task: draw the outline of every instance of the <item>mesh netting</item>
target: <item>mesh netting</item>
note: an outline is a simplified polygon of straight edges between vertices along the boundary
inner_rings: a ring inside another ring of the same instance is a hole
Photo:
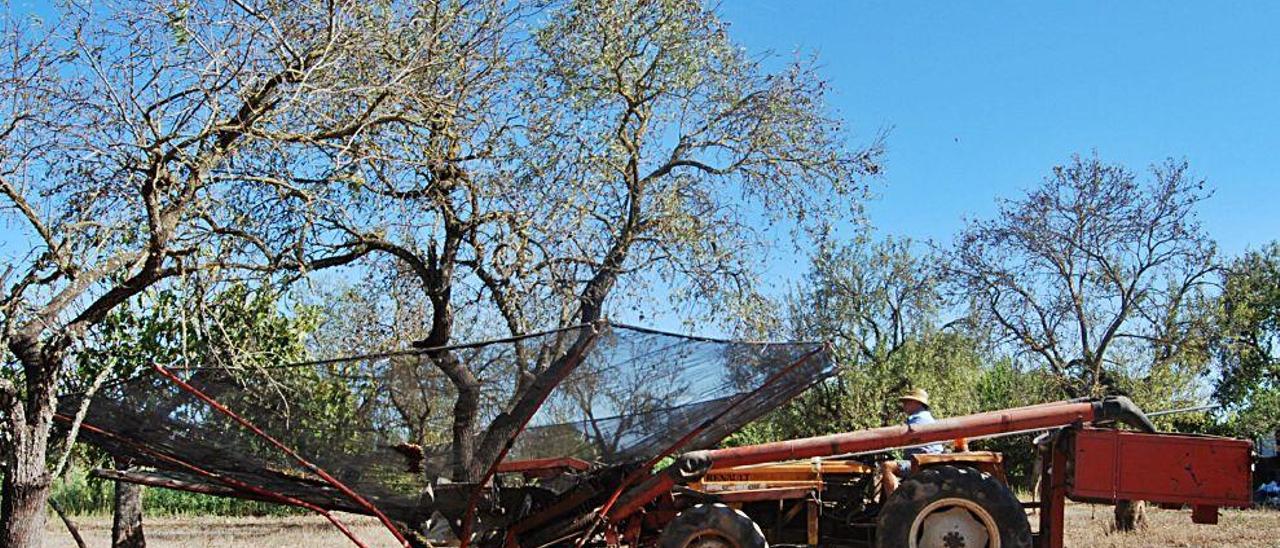
[[[584,476],[653,459],[670,451],[711,447],[741,426],[792,398],[833,371],[823,344],[736,342],[687,337],[623,326],[597,324],[521,338],[437,349],[416,350],[247,370],[199,369],[174,370],[178,377],[274,437],[360,494],[393,519],[413,527],[433,512],[464,507],[469,492],[459,480],[481,478],[503,451],[507,462],[569,456],[593,464]],[[106,387],[92,400],[80,438],[139,465],[151,477],[216,494],[281,501],[280,496],[330,509],[368,513],[312,471],[226,415],[159,374],[150,373]],[[460,370],[474,375],[474,424],[466,437],[470,449],[459,451],[453,442]],[[73,413],[69,399],[64,414]]]

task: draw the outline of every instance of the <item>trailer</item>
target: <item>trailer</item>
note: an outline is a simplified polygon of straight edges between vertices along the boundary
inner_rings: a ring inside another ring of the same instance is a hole
[[[657,472],[636,469],[609,488],[567,494],[506,527],[501,539],[482,543],[498,546],[657,546],[663,548],[762,547],[766,546],[1057,547],[1063,546],[1063,517],[1066,500],[1106,503],[1137,499],[1168,507],[1189,507],[1194,523],[1216,523],[1219,507],[1247,507],[1251,502],[1251,442],[1233,439],[1157,432],[1145,415],[1125,397],[1066,401],[943,419],[919,427],[895,426],[765,444],[685,453]],[[1001,454],[967,450],[967,440],[1036,431],[1048,431],[1039,444],[1040,478],[1035,500],[1020,502],[1006,482]],[[958,451],[935,455],[914,455],[913,471],[887,499],[877,500],[874,463],[859,459],[867,453],[951,441]],[[502,473],[547,477],[582,469],[584,462],[505,462]],[[1032,529],[1031,511],[1039,515]]]

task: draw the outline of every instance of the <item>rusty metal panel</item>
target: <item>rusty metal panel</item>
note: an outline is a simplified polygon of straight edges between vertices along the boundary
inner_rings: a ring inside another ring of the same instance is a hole
[[[572,457],[552,458],[517,460],[502,462],[496,465],[495,471],[499,473],[525,473],[540,472],[559,473],[565,471],[585,471],[590,469],[591,463]]]
[[[1081,430],[1074,438],[1074,453],[1071,464],[1073,473],[1070,480],[1070,496],[1077,498],[1099,499],[1108,501],[1116,500],[1116,487],[1118,483],[1117,465],[1117,436],[1111,435],[1117,431],[1105,431]]]
[[[793,482],[802,481],[809,482],[820,481],[824,475],[841,474],[849,475],[856,474],[869,474],[874,472],[874,467],[855,461],[815,461],[813,462],[793,462],[759,465],[752,465],[733,467],[717,467],[710,469],[702,479],[701,482]]]
[[[819,488],[793,487],[795,488],[772,488],[731,491],[712,493],[717,496],[717,501],[729,503],[757,502],[814,498]]]
[[[1156,434],[1085,428],[1075,433],[1070,494],[1073,499],[1102,501],[1141,500],[1159,503],[1205,505],[1210,506],[1248,506],[1251,502],[1251,442],[1225,438],[1170,434]]]

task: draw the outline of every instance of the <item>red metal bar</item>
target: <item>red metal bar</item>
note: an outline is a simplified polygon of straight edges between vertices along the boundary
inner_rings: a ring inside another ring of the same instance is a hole
[[[498,464],[495,469],[497,473],[523,473],[565,469],[579,471],[584,471],[590,469],[590,463],[580,459],[569,457],[560,457],[558,458],[532,459],[526,460],[503,462]]]
[[[940,419],[933,423],[913,426],[897,425],[839,434],[756,445],[705,451],[704,455],[717,467],[725,467],[802,459],[871,451],[949,441],[959,437],[975,437],[1021,431],[1053,428],[1094,420],[1094,402],[1056,402],[1046,404]]]
[[[1037,546],[1041,548],[1064,548],[1065,507],[1067,488],[1067,472],[1068,448],[1064,446],[1066,440],[1060,431],[1050,439],[1041,458],[1042,467],[1040,485],[1041,492],[1040,525],[1037,535]]]
[[[323,516],[357,546],[363,548],[368,548],[352,531],[328,511],[314,504],[282,494],[278,493],[209,471],[166,454],[150,449],[135,442],[82,421],[81,428],[89,432],[104,436],[132,447],[136,450],[168,463],[178,466],[202,477],[206,477],[235,489],[243,490],[273,502],[295,506],[310,510]],[[55,418],[68,423],[73,419],[61,414],[55,414]]]
[[[387,516],[366,499],[316,465],[307,460],[295,451],[209,396],[184,381],[171,371],[161,365],[153,363],[153,367],[163,376],[234,421],[263,439],[321,478],[362,507],[377,517],[382,523],[405,548],[411,548],[409,542]]]
[[[930,424],[913,426],[899,425],[832,435],[783,441],[779,442],[697,452],[700,456],[709,459],[714,467],[726,467],[803,459],[882,450],[949,441],[961,437],[972,437],[1058,427],[1092,421],[1095,415],[1095,401],[1064,401],[943,419]],[[675,485],[674,478],[666,473],[650,476],[607,514],[610,520],[618,520],[629,515]]]

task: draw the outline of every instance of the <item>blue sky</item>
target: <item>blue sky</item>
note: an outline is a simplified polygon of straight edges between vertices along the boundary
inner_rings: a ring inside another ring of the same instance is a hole
[[[992,215],[997,197],[1016,197],[1073,154],[1096,150],[1102,159],[1140,169],[1168,157],[1188,159],[1194,173],[1206,179],[1216,193],[1201,209],[1202,222],[1225,254],[1233,255],[1280,237],[1280,32],[1280,3],[1104,2],[879,2],[727,0],[719,8],[732,36],[754,54],[768,50],[788,59],[796,52],[815,52],[835,91],[831,101],[857,134],[865,138],[889,127],[885,175],[876,187],[880,198],[869,205],[869,217],[880,233],[948,241],[967,217]]]

